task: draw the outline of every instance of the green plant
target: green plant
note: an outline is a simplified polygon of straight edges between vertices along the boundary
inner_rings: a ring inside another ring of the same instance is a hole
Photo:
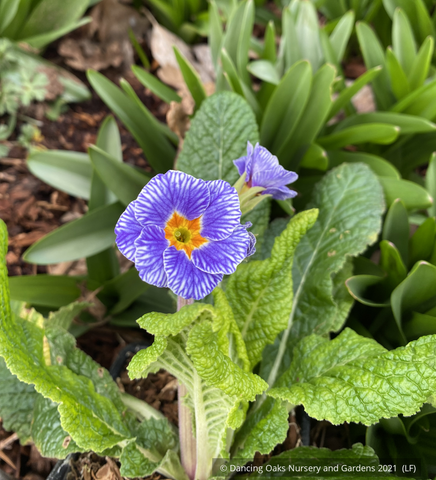
[[[157,0],[147,0],[146,4],[150,6],[153,13],[156,17],[160,24],[177,34],[181,38],[190,43],[199,35],[207,36],[208,9],[206,0],[184,0],[180,1],[176,0],[167,1]]]
[[[89,90],[77,79],[73,79],[59,68],[55,67],[37,56],[23,50],[11,41],[3,38],[0,42],[0,116],[8,117],[6,124],[0,125],[0,140],[6,140],[11,134],[15,128],[17,117],[22,109],[29,106],[33,101],[44,101],[48,94],[49,86],[48,74],[55,75],[64,90],[51,103],[53,112],[59,111],[66,102],[82,101],[89,98]],[[33,137],[31,130],[35,127],[29,125],[23,128],[21,139],[28,147]],[[7,155],[7,149],[0,153]]]
[[[432,278],[435,273],[436,255],[434,205],[428,209],[428,216],[420,215],[409,215],[402,201],[396,200],[391,206],[385,219],[381,240],[378,248],[380,255],[378,265],[365,258],[359,258],[355,266],[355,275],[347,280],[346,284],[353,297],[368,308],[360,307],[371,313],[371,322],[365,321],[362,327],[379,341],[388,346],[405,344],[408,339],[415,339],[427,334],[436,333],[436,323],[434,312],[436,292]],[[427,171],[426,184],[429,194],[434,195],[435,159],[433,155]],[[420,224],[409,239],[410,226]]]
[[[18,42],[23,42],[34,48],[39,49],[44,47],[49,43],[77,28],[89,22],[90,18],[81,18],[90,4],[90,0],[77,0],[66,4],[60,0],[0,0],[0,38],[6,38]]]
[[[138,324],[156,337],[153,345],[135,355],[128,368],[133,379],[164,368],[175,375],[183,386],[179,392],[196,421],[180,414],[181,456],[172,429],[154,409],[119,393],[105,371],[73,347],[75,340],[52,320],[54,315],[45,320],[38,313],[24,319],[10,311],[8,282],[5,273],[6,231],[2,223],[2,267],[0,285],[0,352],[8,368],[19,380],[9,375],[12,391],[30,389],[23,384],[33,384],[38,396],[35,405],[23,409],[37,426],[42,411],[50,414],[48,426],[56,424],[62,428],[30,431],[30,435],[46,454],[62,457],[73,451],[93,451],[118,458],[121,463],[121,474],[128,477],[142,477],[156,470],[180,480],[187,478],[205,480],[213,476],[213,458],[219,458],[240,465],[253,458],[256,452],[267,453],[286,438],[288,427],[288,408],[302,404],[312,417],[338,422],[361,422],[366,425],[400,414],[413,415],[435,392],[435,335],[422,337],[404,347],[389,351],[375,341],[343,327],[353,302],[343,283],[351,271],[351,258],[362,252],[377,239],[384,209],[383,191],[377,177],[368,166],[359,163],[342,165],[330,171],[314,189],[311,208],[285,220],[280,232],[271,230],[264,235],[270,247],[260,247],[265,258],[244,263],[214,293],[212,302],[180,305],[178,312],[171,314],[154,312],[143,315]],[[199,175],[207,178],[215,168],[230,180],[235,174],[231,169],[234,156],[247,137],[255,143],[259,135],[253,114],[242,97],[230,92],[221,92],[203,101],[186,138],[180,160],[197,152],[193,160]],[[377,469],[379,460],[370,448],[355,444],[354,449],[336,454],[354,464],[362,457]],[[129,168],[94,146],[89,154],[100,153],[104,166],[117,165],[120,172]],[[114,140],[113,120],[107,120],[98,141]],[[334,454],[324,450],[317,452],[297,449],[290,456],[324,455],[333,462]],[[47,238],[33,247],[33,255],[44,254],[44,250],[53,247]],[[118,185],[127,185],[121,173],[116,178]],[[189,445],[197,452],[194,458],[187,454]],[[100,178],[109,189],[109,176]],[[82,250],[88,247],[86,237],[81,244]],[[329,334],[340,331],[332,341]],[[260,207],[265,201],[252,211],[258,215]],[[201,161],[203,151],[209,162]],[[143,421],[139,424],[133,413]]]

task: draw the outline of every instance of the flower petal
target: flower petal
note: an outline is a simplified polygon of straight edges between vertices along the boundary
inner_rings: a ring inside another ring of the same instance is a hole
[[[260,146],[258,142],[254,148],[253,155],[253,170],[252,174],[254,175],[258,172],[262,172],[264,170],[268,170],[273,169],[280,164],[279,163],[277,157],[275,156],[264,147]]]
[[[163,255],[169,244],[164,232],[161,228],[154,226],[145,226],[142,230],[140,235],[135,242],[136,249],[135,266],[139,273],[140,278],[144,281],[152,285],[159,287],[167,287],[167,277],[165,272]]]
[[[256,251],[255,244],[256,246],[256,238],[254,234],[250,232],[247,232],[249,236],[250,240],[250,242],[247,249],[247,253],[246,256],[248,257],[253,255]]]
[[[120,217],[115,227],[116,243],[119,250],[127,259],[134,262],[136,249],[135,246],[135,241],[141,233],[142,227],[135,218],[134,209],[135,200],[129,204],[124,212]]]
[[[281,165],[276,165],[275,167],[267,170],[258,171],[253,175],[252,180],[252,186],[261,186],[266,188],[271,187],[279,187],[284,186],[293,182],[298,179],[298,175],[294,172],[285,170]]]
[[[135,202],[135,216],[139,223],[144,226],[149,225],[154,225],[164,228],[166,223],[175,211],[190,221],[201,216],[209,205],[210,197],[209,190],[205,181],[198,179],[179,171],[170,170],[165,174],[159,174],[152,178],[142,190]]]
[[[272,198],[276,200],[285,200],[290,198],[294,198],[297,194],[297,192],[289,189],[288,187],[282,186],[280,187],[271,187],[262,192],[262,194],[268,194],[272,195]]]
[[[176,294],[186,299],[192,298],[199,300],[207,296],[218,284],[223,278],[222,274],[215,275],[204,272],[196,267],[188,258],[187,254],[182,250],[178,250],[172,246],[165,250],[164,255],[164,261],[165,269],[168,279],[168,287]]]
[[[240,222],[241,213],[239,199],[237,192],[230,184],[221,180],[207,182],[210,192],[210,203],[203,215],[201,221],[201,228],[200,235],[208,239],[217,241],[225,239],[231,234]]]
[[[250,238],[244,226],[239,225],[229,237],[220,241],[210,241],[204,244],[192,252],[192,261],[196,267],[207,273],[216,274],[230,274],[234,273],[238,265],[246,258],[248,249],[250,244]]]
[[[241,175],[245,172],[247,173],[246,178],[246,183],[250,180],[252,172],[252,161],[253,147],[252,145],[248,140],[247,145],[247,155],[239,158],[232,163],[237,167],[239,175]]]

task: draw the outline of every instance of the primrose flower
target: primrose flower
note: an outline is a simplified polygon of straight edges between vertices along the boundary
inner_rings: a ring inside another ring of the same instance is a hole
[[[142,280],[158,287],[168,287],[176,294],[184,298],[202,299],[210,293],[223,278],[223,274],[231,274],[246,257],[254,253],[255,237],[246,230],[252,224],[240,225],[241,213],[237,191],[223,180],[203,181],[182,172],[170,170],[165,174],[159,174],[152,178],[140,193],[137,199],[130,203],[118,221],[115,229],[117,246],[123,255],[134,263]]]
[[[277,157],[271,154],[268,150],[257,143],[254,149],[250,142],[247,142],[247,155],[240,158],[234,161],[240,175],[246,174],[245,180],[247,188],[258,187],[262,187],[266,189],[259,193],[263,195],[266,194],[277,200],[285,200],[296,196],[298,193],[285,186],[295,181],[299,176],[295,173],[284,169],[279,163]]]

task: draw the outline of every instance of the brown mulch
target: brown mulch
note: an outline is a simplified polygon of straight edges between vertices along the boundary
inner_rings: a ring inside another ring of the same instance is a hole
[[[46,266],[31,265],[22,260],[22,255],[27,248],[48,233],[60,226],[83,215],[87,210],[86,202],[56,190],[32,175],[27,168],[25,160],[27,153],[25,149],[14,145],[6,158],[0,159],[0,216],[6,223],[10,237],[7,264],[10,276],[51,272]],[[94,144],[102,121],[111,112],[93,90],[92,98],[85,102],[70,105],[67,111],[59,116],[58,121],[52,122],[36,111],[32,112],[42,123],[41,129],[42,139],[35,145],[40,148],[86,152],[89,145]],[[120,131],[124,162],[151,171],[141,150],[131,135],[121,123],[117,121]],[[164,121],[168,106],[141,85],[131,72],[126,72],[123,76],[128,80],[141,100],[159,120]],[[104,73],[113,81],[118,82],[122,73],[113,70]],[[81,79],[89,86],[85,76],[81,74]]]

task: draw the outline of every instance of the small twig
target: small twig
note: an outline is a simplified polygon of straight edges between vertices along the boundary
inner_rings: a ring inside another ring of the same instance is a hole
[[[12,468],[15,470],[16,470],[16,466],[15,465],[11,460],[4,452],[0,450],[0,459],[1,459],[6,463]]]
[[[14,433],[7,438],[1,441],[0,442],[0,450],[2,450],[15,441],[19,438],[17,434],[15,433]]]

